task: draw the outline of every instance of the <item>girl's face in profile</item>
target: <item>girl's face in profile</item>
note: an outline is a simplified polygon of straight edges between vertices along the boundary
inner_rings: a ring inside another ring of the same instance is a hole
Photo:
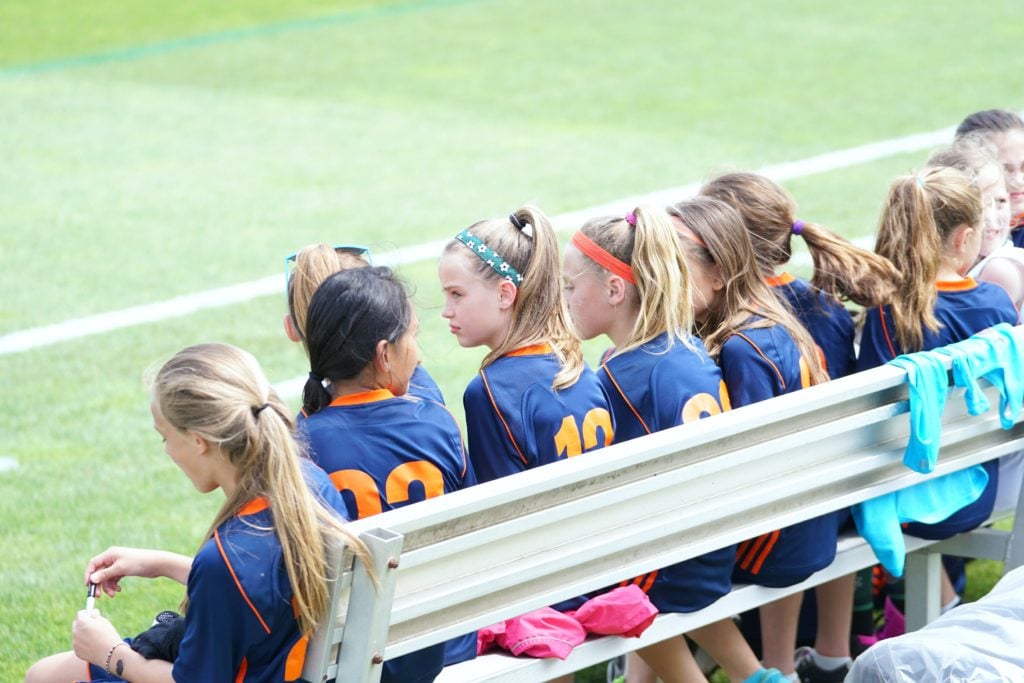
[[[608,301],[609,289],[606,279],[601,277],[588,260],[578,249],[571,245],[566,248],[563,263],[563,290],[571,318],[578,334],[584,340],[591,339],[607,332],[611,329],[614,318],[615,309]]]
[[[390,384],[387,388],[397,397],[407,393],[412,375],[420,361],[420,352],[417,339],[419,328],[419,322],[418,317],[410,301],[410,323],[408,329],[394,344],[389,344]]]
[[[987,256],[1005,242],[1009,235],[1011,214],[1010,207],[1010,200],[1002,167],[993,163],[984,167],[977,173],[976,182],[981,194],[984,210],[984,223],[981,240],[980,256]]]
[[[439,263],[439,280],[446,300],[441,315],[448,321],[450,330],[462,347],[486,346],[491,349],[497,348],[506,337],[511,324],[511,304],[504,305],[501,288],[504,281],[483,277],[475,270],[477,258],[464,248],[458,247],[443,255]],[[505,286],[515,288],[513,284],[505,282]]]
[[[991,139],[997,145],[997,156],[1006,174],[1006,182],[1010,200],[1010,208],[1012,216],[1016,216],[1024,211],[1024,130],[1016,129],[994,134]]]

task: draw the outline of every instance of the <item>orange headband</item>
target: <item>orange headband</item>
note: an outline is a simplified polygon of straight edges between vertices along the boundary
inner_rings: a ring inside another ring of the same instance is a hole
[[[636,281],[630,266],[614,256],[601,247],[580,231],[576,231],[571,239],[571,243],[575,246],[585,255],[602,267],[636,286]]]

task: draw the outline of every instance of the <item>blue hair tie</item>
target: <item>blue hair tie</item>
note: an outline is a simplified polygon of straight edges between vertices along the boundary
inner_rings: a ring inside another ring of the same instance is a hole
[[[479,258],[492,268],[496,274],[518,286],[523,280],[522,275],[502,257],[483,242],[483,240],[471,234],[468,228],[455,235],[455,239],[465,245]]]

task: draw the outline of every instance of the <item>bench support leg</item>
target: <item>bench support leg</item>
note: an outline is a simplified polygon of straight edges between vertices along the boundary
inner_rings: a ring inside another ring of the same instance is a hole
[[[919,629],[939,616],[940,609],[941,571],[941,553],[922,551],[909,554],[906,559],[905,570],[905,582],[906,628],[907,632]]]

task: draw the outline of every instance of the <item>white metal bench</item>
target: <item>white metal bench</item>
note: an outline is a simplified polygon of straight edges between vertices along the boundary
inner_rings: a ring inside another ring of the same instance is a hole
[[[901,465],[908,433],[906,373],[888,365],[828,383],[353,523],[351,527],[370,547],[381,586],[375,591],[364,568],[346,554],[333,587],[331,612],[311,638],[303,676],[305,681],[378,682],[382,662],[511,617],[964,467],[1024,449],[1024,422],[1003,431],[994,410],[977,418],[967,415],[958,389],[951,394],[944,417],[941,454],[934,472],[923,476]],[[835,563],[799,585],[780,590],[741,585],[709,607],[696,613],[660,615],[641,638],[602,637],[586,641],[564,661],[489,655],[445,669],[437,681],[540,681],[580,669],[876,563],[863,539],[841,538]],[[907,537],[908,625],[920,625],[938,613],[938,552],[1021,561],[1024,551],[1011,534],[982,529],[940,543]]]

